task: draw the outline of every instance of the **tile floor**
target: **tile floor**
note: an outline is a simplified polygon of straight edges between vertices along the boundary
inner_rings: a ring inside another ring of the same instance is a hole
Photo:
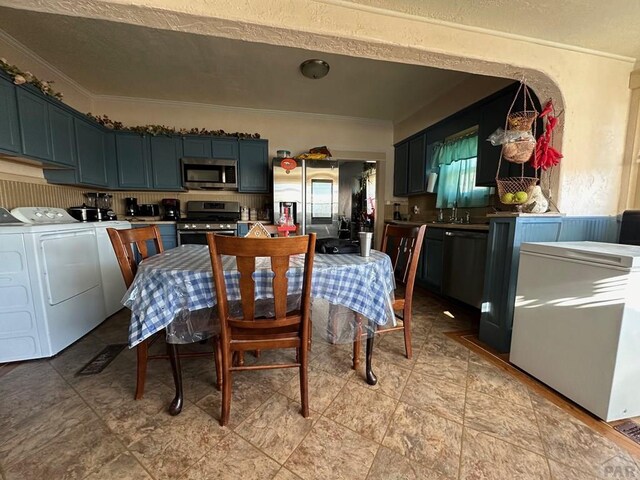
[[[230,428],[219,427],[220,393],[213,388],[214,372],[212,360],[203,358],[183,361],[187,400],[183,413],[173,418],[165,412],[172,395],[172,382],[168,362],[151,361],[144,400],[134,401],[135,351],[124,350],[100,375],[77,377],[74,373],[107,344],[126,342],[128,317],[125,310],[54,359],[24,363],[0,378],[0,475],[3,480],[23,479],[335,479],[537,479],[578,480],[640,477],[640,461],[490,363],[442,334],[447,331],[470,328],[466,314],[427,295],[418,295],[414,307],[414,359],[406,360],[401,334],[382,335],[377,342],[374,364],[380,384],[370,388],[350,366],[350,347],[314,343],[310,368],[311,419],[303,419],[299,413],[299,393],[296,370],[277,370],[239,373],[235,376]],[[441,313],[448,308],[458,317],[455,321]],[[264,352],[260,361],[283,355]]]

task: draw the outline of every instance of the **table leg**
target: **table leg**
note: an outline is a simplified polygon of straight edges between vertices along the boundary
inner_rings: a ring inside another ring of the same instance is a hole
[[[375,385],[377,382],[377,378],[372,369],[372,362],[373,350],[375,338],[375,333],[378,325],[371,321],[369,323],[369,331],[367,336],[366,349],[366,369],[365,367],[366,380],[369,385]]]
[[[177,344],[168,344],[167,345],[168,354],[170,359],[174,381],[175,389],[176,391],[175,396],[169,407],[169,413],[173,416],[178,415],[182,410],[184,398],[183,391],[182,378],[180,360],[178,353],[178,348]]]

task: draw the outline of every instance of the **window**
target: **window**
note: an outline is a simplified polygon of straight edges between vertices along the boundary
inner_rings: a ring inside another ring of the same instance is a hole
[[[483,207],[489,205],[492,189],[487,187],[479,187],[475,186],[476,178],[478,142],[477,130],[473,133],[439,145],[435,148],[434,162],[439,168],[438,190],[436,204],[437,208],[468,207]]]

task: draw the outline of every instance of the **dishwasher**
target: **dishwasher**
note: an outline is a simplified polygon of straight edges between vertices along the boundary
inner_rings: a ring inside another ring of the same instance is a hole
[[[450,297],[477,308],[481,307],[483,291],[488,236],[487,232],[476,232],[457,230],[446,230],[444,237],[443,274],[443,282],[442,293]]]

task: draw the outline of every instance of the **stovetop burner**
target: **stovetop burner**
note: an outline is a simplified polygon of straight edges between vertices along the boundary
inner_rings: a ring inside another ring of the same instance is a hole
[[[178,230],[206,230],[210,231],[223,230],[233,230],[237,228],[237,223],[240,218],[240,207],[238,202],[222,201],[189,201],[187,204],[187,214],[186,218],[180,220],[177,225]]]

